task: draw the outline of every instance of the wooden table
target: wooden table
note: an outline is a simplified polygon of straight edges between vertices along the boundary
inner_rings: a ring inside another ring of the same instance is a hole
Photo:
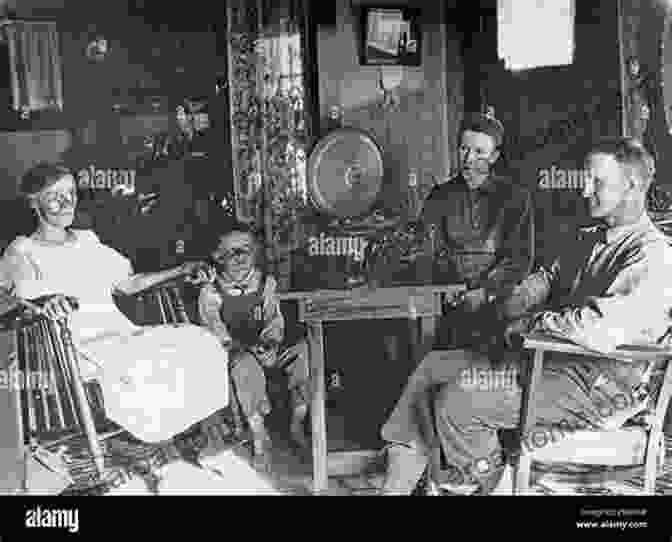
[[[357,474],[378,451],[338,452],[327,453],[325,367],[324,338],[323,323],[329,321],[371,319],[409,319],[413,360],[418,361],[433,347],[436,325],[436,317],[441,315],[446,302],[450,302],[456,295],[466,289],[464,285],[447,285],[443,286],[414,286],[372,289],[366,288],[347,291],[328,290],[309,292],[296,292],[281,294],[282,300],[296,300],[299,304],[298,319],[307,324],[310,362],[311,388],[311,408],[314,492],[318,494],[328,490],[328,476]],[[420,322],[420,330],[418,334],[418,318]]]

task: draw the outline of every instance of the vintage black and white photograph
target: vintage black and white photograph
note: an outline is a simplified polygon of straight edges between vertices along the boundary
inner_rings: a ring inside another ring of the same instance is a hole
[[[400,65],[419,63],[421,37],[415,20],[410,17],[406,10],[391,8],[372,8],[364,9],[365,47],[363,57],[364,63],[370,65]]]
[[[267,525],[291,537],[303,527],[303,515],[278,507],[279,521],[245,501],[247,516],[228,504],[189,496],[505,496],[510,500],[486,502],[472,529],[552,519],[551,530],[637,532],[643,541],[670,523],[656,497],[672,495],[672,0],[231,0],[172,4],[158,0],[0,0],[0,497],[0,530],[8,539],[16,526],[49,536],[68,531],[93,539],[109,527],[135,540],[137,523],[153,530],[198,524],[230,538],[229,526],[243,524],[251,533]],[[87,507],[85,496],[179,496],[138,507],[131,498]],[[351,515],[333,510],[319,528],[360,525]],[[454,499],[447,508],[458,521],[477,508]],[[418,526],[407,511],[383,516],[385,523]],[[645,504],[619,507],[601,496],[645,498]],[[548,496],[572,496],[549,505]]]

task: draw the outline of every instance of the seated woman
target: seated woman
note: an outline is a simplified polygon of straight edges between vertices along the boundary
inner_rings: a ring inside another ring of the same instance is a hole
[[[276,293],[276,283],[273,277],[265,274],[256,264],[257,247],[253,233],[247,226],[238,224],[218,238],[218,244],[210,256],[215,264],[216,273],[214,277],[206,277],[201,274],[201,279],[208,282],[201,290],[199,297],[199,311],[201,320],[229,350],[232,377],[242,412],[250,427],[254,441],[254,459],[257,467],[268,467],[268,453],[270,442],[264,421],[271,408],[266,389],[266,372],[270,369],[279,369],[287,375],[292,404],[291,437],[301,450],[307,450],[307,441],[304,432],[304,424],[308,411],[307,392],[309,375],[307,345],[303,340],[287,348],[280,348],[284,338],[285,324]]]
[[[46,314],[57,319],[67,317],[79,355],[82,378],[98,380],[102,389],[107,416],[137,438],[147,442],[165,442],[228,404],[227,353],[212,334],[197,325],[141,327],[135,325],[118,310],[112,296],[114,291],[131,294],[186,273],[192,273],[199,264],[189,263],[174,269],[148,275],[133,275],[129,260],[113,249],[101,243],[94,231],[71,228],[77,205],[77,189],[71,171],[62,165],[40,164],[26,173],[21,182],[21,188],[38,220],[37,229],[29,236],[18,236],[6,249],[0,263],[0,287],[17,297],[28,299],[52,296],[44,307]],[[77,298],[80,310],[74,311],[64,296]]]

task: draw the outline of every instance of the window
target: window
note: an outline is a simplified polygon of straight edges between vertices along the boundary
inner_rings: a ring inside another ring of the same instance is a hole
[[[575,0],[498,0],[498,48],[499,58],[504,60],[507,70],[522,70],[550,66],[572,65],[574,53],[574,28]]]

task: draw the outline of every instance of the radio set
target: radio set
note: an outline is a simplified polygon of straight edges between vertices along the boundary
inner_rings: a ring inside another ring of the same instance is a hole
[[[372,282],[388,286],[424,283],[429,280],[425,273],[417,273],[415,264],[417,253],[425,251],[427,236],[415,225],[420,205],[417,197],[409,203],[409,211],[413,216],[387,216],[376,206],[383,188],[384,176],[383,152],[371,135],[362,130],[349,127],[336,127],[316,143],[308,158],[307,169],[308,195],[315,211],[314,219],[307,219],[303,225],[306,233],[300,248],[292,254],[291,290],[344,289]],[[409,179],[409,191],[417,196],[417,177],[413,176],[415,182],[412,187]]]

